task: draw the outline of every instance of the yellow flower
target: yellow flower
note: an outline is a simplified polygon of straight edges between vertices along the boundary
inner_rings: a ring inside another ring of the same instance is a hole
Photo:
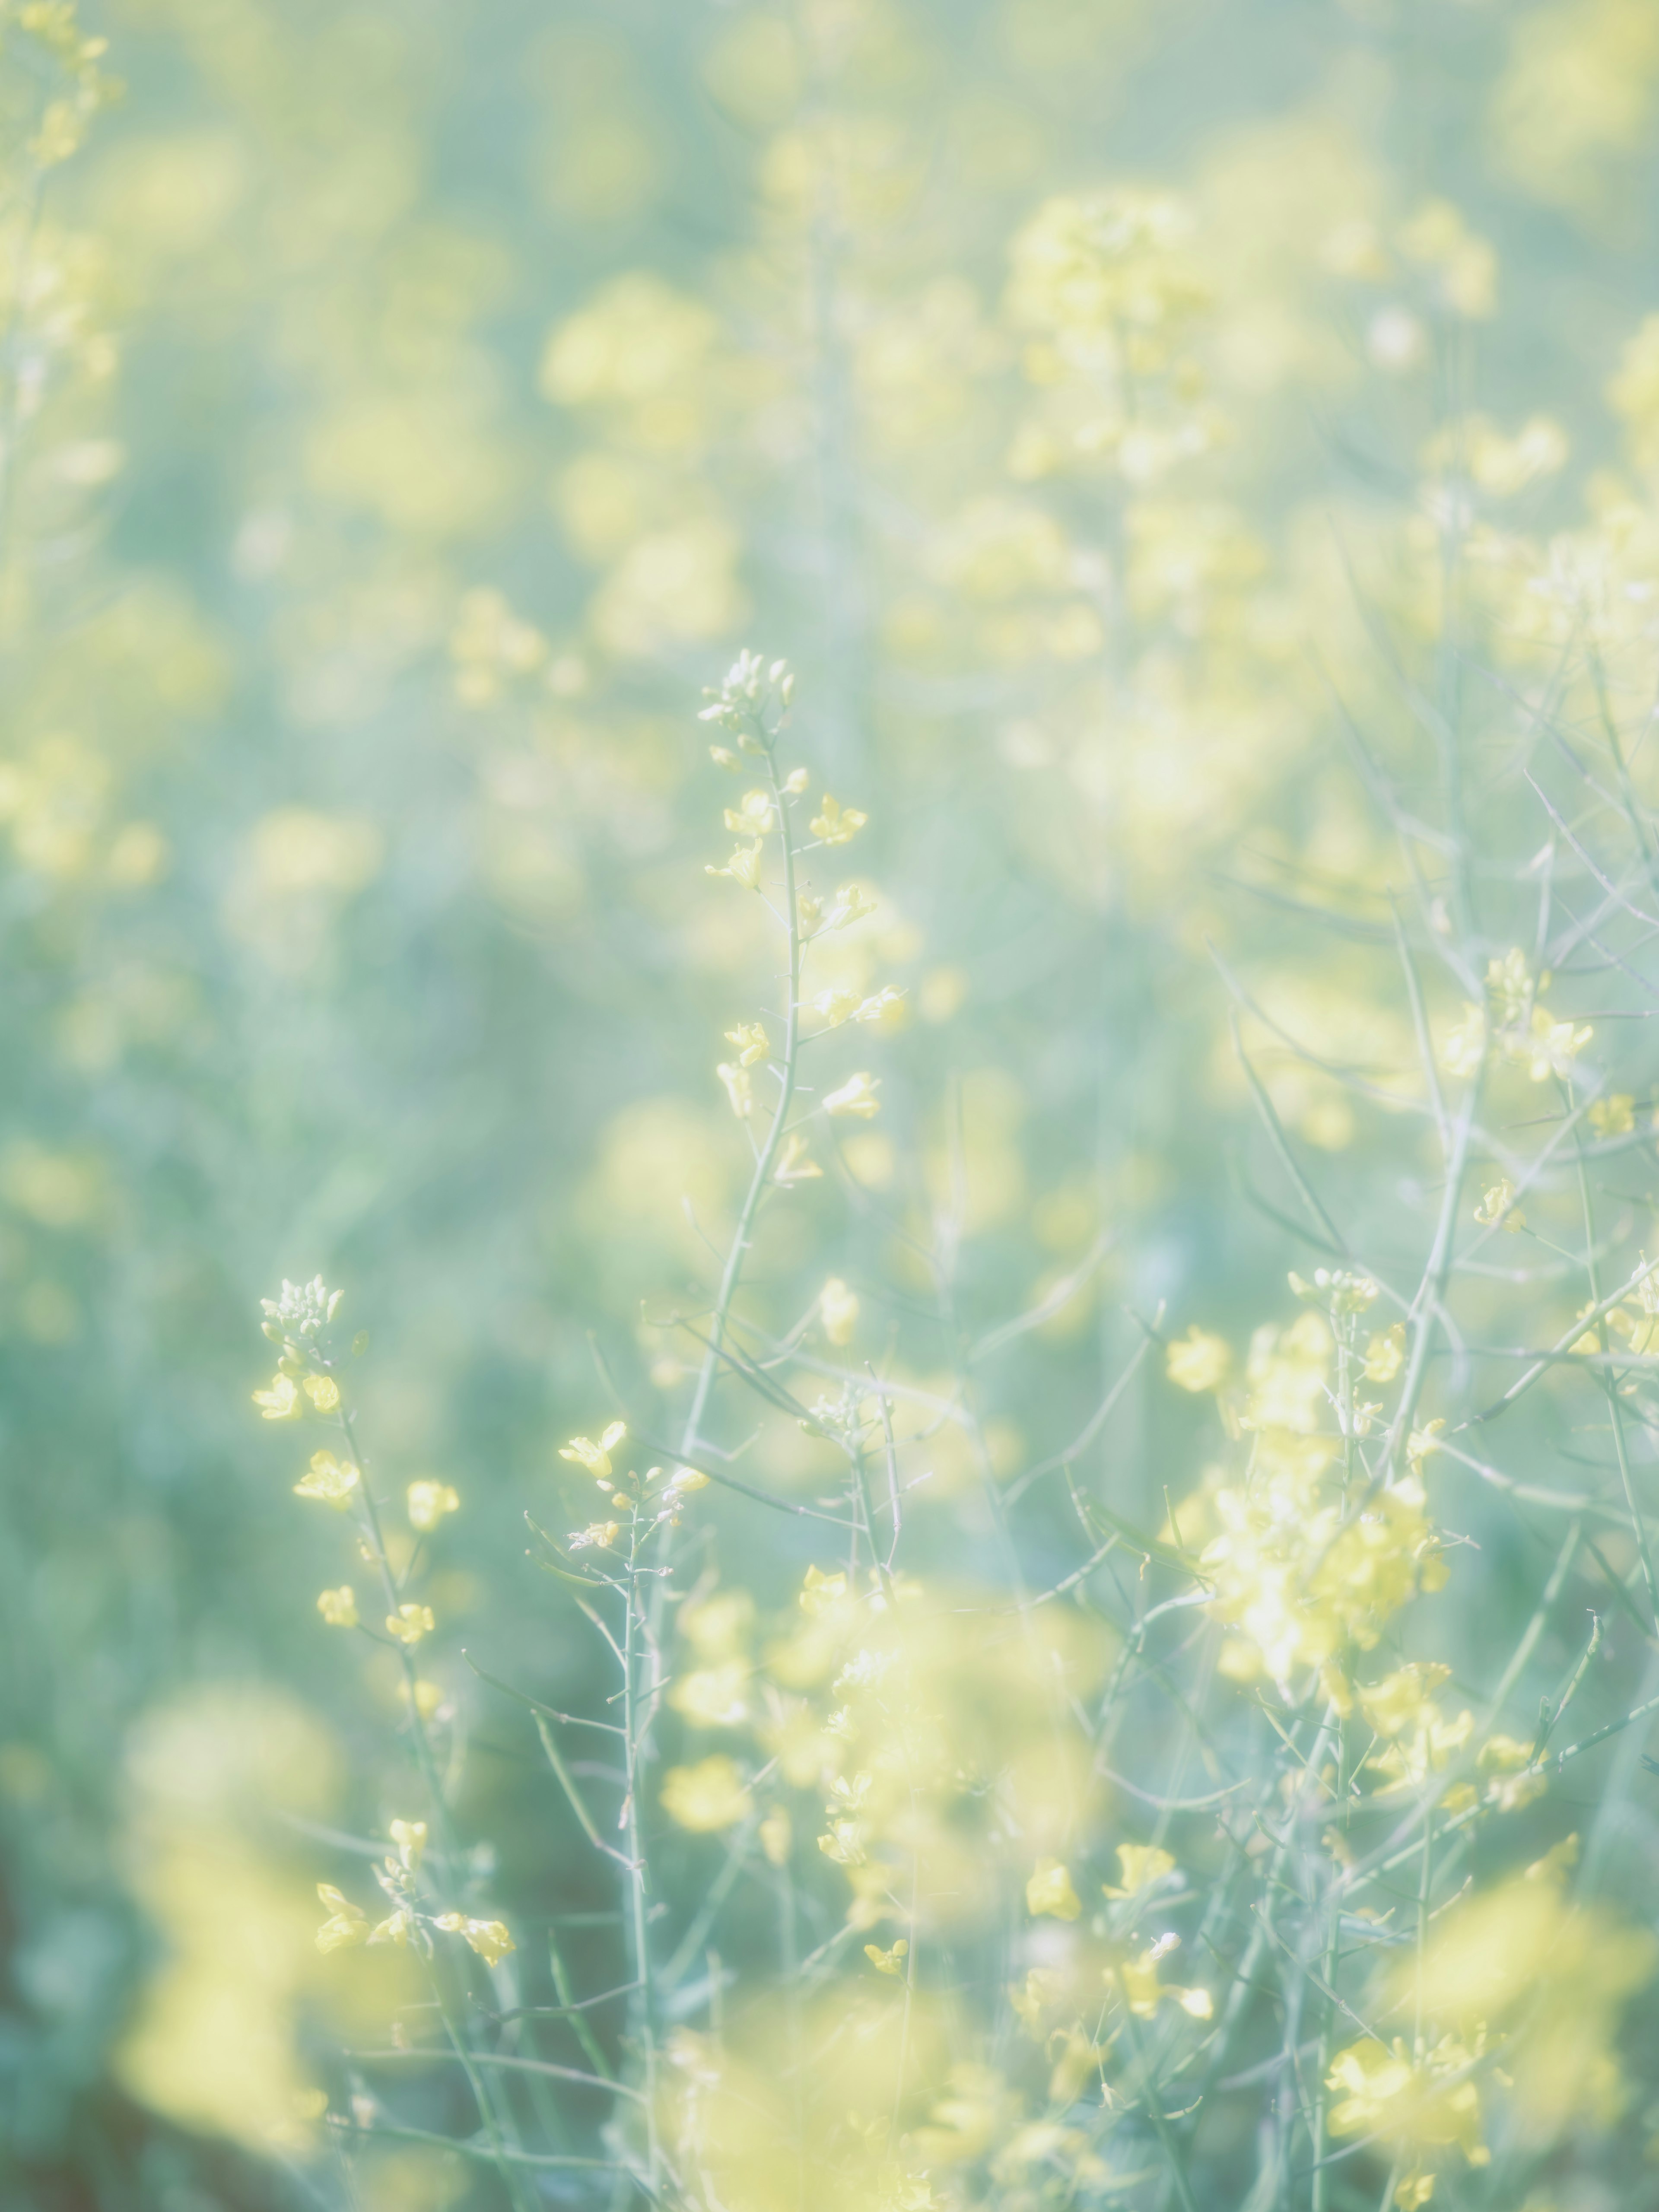
[[[317,1894],[331,1916],[316,1932],[317,1949],[325,1953],[364,1942],[368,1939],[369,1925],[366,1917],[358,1907],[331,1885],[318,1884]]]
[[[433,1480],[423,1480],[410,1484],[406,1494],[406,1509],[411,1526],[422,1533],[429,1532],[440,1525],[445,1516],[458,1510],[460,1502],[457,1492],[452,1487]]]
[[[832,1346],[843,1346],[850,1341],[855,1328],[860,1310],[860,1301],[842,1279],[831,1277],[825,1284],[819,1296],[819,1310],[826,1335]]]
[[[319,1499],[343,1511],[349,1506],[351,1494],[361,1480],[360,1471],[354,1462],[337,1461],[333,1454],[325,1449],[313,1454],[307,1473],[295,1487],[295,1495]]]
[[[560,1458],[581,1465],[598,1480],[607,1480],[613,1471],[610,1454],[627,1434],[626,1423],[616,1421],[606,1427],[597,1444],[584,1435],[573,1437],[559,1452]]]
[[[830,847],[847,843],[867,823],[867,815],[855,809],[842,810],[833,797],[827,793],[823,795],[822,813],[812,818],[809,825],[811,835]]]
[[[399,1860],[404,1869],[412,1873],[418,1869],[428,1839],[428,1826],[424,1821],[394,1819],[389,1822],[389,1835],[398,1848]]]
[[[660,1796],[662,1808],[678,1826],[694,1832],[713,1832],[730,1827],[749,1814],[753,1803],[740,1771],[731,1758],[718,1753],[693,1765],[672,1767],[664,1778]]]
[[[298,1389],[291,1378],[280,1373],[274,1377],[270,1389],[252,1393],[253,1401],[262,1408],[262,1418],[267,1420],[283,1420],[298,1419],[302,1410],[302,1403]]]
[[[358,1625],[359,1615],[351,1585],[322,1590],[317,1600],[317,1608],[326,1624],[349,1629]]]
[[[415,1924],[412,1914],[405,1908],[400,1908],[374,1928],[368,1938],[371,1946],[390,1942],[403,1948],[407,1945],[411,1930]]]
[[[721,868],[708,865],[706,872],[714,876],[729,878],[751,890],[759,890],[762,879],[762,846],[757,842],[749,847],[740,847],[734,850],[727,864]]]
[[[614,1547],[621,1533],[621,1524],[614,1520],[591,1524],[581,1531],[572,1532],[568,1538],[568,1547],[573,1552],[591,1548],[610,1549]]]
[[[907,1939],[900,1938],[886,1951],[873,1944],[866,1944],[864,1948],[864,1954],[879,1973],[892,1977],[901,1977],[904,1972],[903,1962],[908,1955],[909,1946]]]
[[[1170,1381],[1187,1392],[1199,1394],[1217,1391],[1226,1380],[1232,1361],[1231,1349],[1224,1339],[1191,1326],[1186,1339],[1171,1342],[1166,1350],[1166,1372]]]
[[[744,794],[738,809],[725,809],[724,815],[725,827],[735,834],[758,839],[771,831],[775,825],[776,817],[770,795],[765,790],[756,788]]]
[[[1614,1093],[1595,1101],[1589,1107],[1587,1117],[1596,1136],[1605,1139],[1631,1134],[1634,1129],[1634,1099],[1630,1094]]]
[[[839,1606],[848,1595],[848,1577],[843,1571],[827,1575],[814,1565],[808,1565],[798,1601],[802,1610],[815,1617],[822,1616]]]
[[[768,1058],[770,1052],[770,1042],[763,1023],[740,1024],[725,1033],[727,1041],[737,1048],[738,1068],[747,1069]]]
[[[1040,1858],[1025,1887],[1027,1908],[1034,1916],[1047,1915],[1069,1921],[1078,1918],[1082,1908],[1066,1864],[1054,1858]]]
[[[838,887],[826,912],[818,902],[810,902],[816,910],[809,921],[804,910],[808,902],[803,902],[803,925],[814,933],[823,933],[851,924],[876,912],[876,902],[866,896],[857,884],[846,884]]]
[[[854,1115],[864,1119],[872,1118],[879,1110],[879,1103],[874,1095],[880,1079],[872,1078],[867,1072],[860,1072],[823,1099],[824,1111],[833,1116]]]
[[[1171,1855],[1158,1846],[1124,1844],[1115,1848],[1123,1884],[1121,1887],[1106,1887],[1105,1896],[1116,1899],[1130,1899],[1158,1882],[1175,1869],[1176,1862]]]
[[[1328,2116],[1334,2136],[1373,2135],[1401,2149],[1457,2146],[1472,2165],[1486,2165],[1490,2156],[1482,2140],[1479,2090],[1467,2073],[1478,2052],[1448,2037],[1414,2061],[1401,2039],[1390,2048],[1374,2038],[1357,2042],[1334,2056],[1326,2082],[1339,2096]]]
[[[1388,1330],[1372,1334],[1366,1347],[1363,1370],[1366,1380],[1385,1385],[1397,1377],[1403,1365],[1405,1346],[1405,1330],[1403,1323],[1395,1323]]]
[[[773,1180],[781,1186],[812,1179],[821,1179],[823,1170],[811,1158],[806,1140],[799,1132],[792,1132],[784,1139]]]
[[[1502,1177],[1486,1189],[1474,1212],[1474,1219],[1484,1225],[1502,1224],[1505,1231],[1513,1233],[1524,1226],[1525,1216],[1515,1204],[1514,1186],[1508,1177]]]
[[[1443,1418],[1435,1418],[1408,1434],[1407,1449],[1408,1462],[1414,1473],[1420,1474],[1423,1461],[1428,1455],[1440,1449],[1438,1440],[1447,1425]]]
[[[433,1924],[444,1931],[460,1934],[471,1948],[493,1967],[501,1958],[517,1949],[506,1924],[500,1921],[471,1918],[453,1911],[436,1916]]]
[[[406,1603],[400,1606],[396,1613],[387,1616],[386,1623],[387,1632],[404,1646],[413,1646],[434,1630],[435,1623],[432,1607],[423,1604]]]
[[[341,1395],[337,1383],[329,1376],[306,1376],[301,1387],[318,1413],[327,1413],[337,1410],[340,1403]]]
[[[860,994],[845,986],[835,986],[817,994],[811,1002],[814,1010],[829,1028],[839,1027],[853,1016],[860,1003]]]
[[[738,1118],[746,1120],[753,1115],[754,1101],[751,1079],[746,1067],[739,1064],[720,1063],[714,1071],[725,1088],[733,1113]]]

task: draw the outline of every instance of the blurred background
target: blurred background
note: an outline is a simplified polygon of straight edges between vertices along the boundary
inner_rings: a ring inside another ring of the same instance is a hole
[[[0,54],[0,2197],[29,2212],[305,2202],[279,2151],[308,2046],[376,2014],[377,1986],[315,1954],[317,1834],[384,1822],[396,1687],[317,1621],[338,1528],[295,1506],[293,1437],[258,1423],[258,1298],[320,1270],[369,1337],[364,1428],[388,1480],[453,1482],[463,1504],[434,1540],[434,1678],[465,1751],[462,1825],[495,1850],[505,1907],[580,1923],[605,1899],[527,1733],[459,1654],[570,1706],[597,1695],[592,1654],[525,1554],[524,1510],[558,1517],[564,1437],[677,1387],[669,1314],[702,1296],[749,1164],[712,1066],[771,990],[756,916],[704,867],[726,855],[700,696],[748,643],[799,670],[792,756],[870,820],[855,859],[883,907],[844,953],[851,981],[900,984],[905,1014],[880,1047],[885,1109],[765,1248],[757,1296],[797,1312],[831,1268],[866,1301],[863,1357],[887,1358],[916,1300],[899,1232],[949,1214],[960,1235],[957,1322],[974,1334],[1040,1299],[1106,1237],[1108,1256],[987,1392],[991,1437],[1009,1475],[1073,1435],[1156,1310],[1239,1333],[1279,1307],[1300,1248],[1252,1193],[1273,1177],[1231,1046],[1212,943],[1293,1031],[1387,1090],[1417,1062],[1384,932],[1391,852],[1346,750],[1352,725],[1403,748],[1401,656],[1433,656],[1435,437],[1478,408],[1510,439],[1486,472],[1495,576],[1659,463],[1649,388],[1607,404],[1624,348],[1653,307],[1659,12],[1625,0],[813,0],[758,8],[698,0],[115,0],[70,9],[4,0]],[[1103,406],[1042,226],[1054,195],[1125,185],[1146,191],[1153,329],[1129,415]],[[1264,1079],[1358,1236],[1387,1229],[1422,1161],[1389,1120],[1254,1027]],[[1155,1519],[1209,1448],[1152,1366],[1119,1403],[1106,1441],[1127,1506]],[[798,1582],[811,1547],[732,1516],[727,1565],[775,1598]],[[917,1542],[977,1542],[971,1485],[941,1460]],[[386,2166],[369,2211],[450,2202],[441,2162]],[[802,1439],[779,1429],[766,1479],[811,1488]],[[1021,1535],[1035,1577],[1068,1540],[1035,1509]],[[575,1929],[581,1973],[620,1980],[605,1930]],[[1356,923],[1346,939],[1297,910],[1310,883]]]

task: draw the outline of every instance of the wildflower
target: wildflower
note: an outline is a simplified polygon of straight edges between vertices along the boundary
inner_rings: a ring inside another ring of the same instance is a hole
[[[776,815],[771,797],[766,791],[757,788],[744,794],[738,808],[724,810],[725,828],[735,834],[758,839],[770,832],[776,825]]]
[[[829,1830],[817,1839],[819,1850],[834,1863],[851,1868],[863,1865],[866,1855],[864,1847],[866,1835],[866,1824],[854,1820],[831,1820]]]
[[[416,1603],[404,1603],[386,1619],[386,1631],[395,1640],[411,1648],[435,1628],[434,1616],[430,1606]]]
[[[405,1871],[412,1873],[417,1870],[428,1841],[428,1827],[424,1821],[394,1819],[389,1823],[389,1833],[398,1851],[399,1862]]]
[[[345,1628],[356,1627],[360,1622],[353,1589],[349,1584],[325,1590],[317,1596],[317,1607],[325,1624]]]
[[[811,780],[808,769],[804,766],[799,766],[788,773],[782,781],[782,790],[790,796],[798,796],[805,791]]]
[[[819,1310],[826,1335],[832,1346],[843,1346],[850,1341],[855,1328],[860,1310],[860,1301],[842,1279],[832,1277],[825,1284],[819,1295]]]
[[[1542,1009],[1534,1008],[1527,1036],[1505,1049],[1525,1062],[1531,1081],[1540,1084],[1553,1075],[1561,1079],[1568,1075],[1578,1054],[1594,1036],[1590,1024],[1575,1025],[1571,1022],[1553,1023]]]
[[[1603,1139],[1631,1134],[1634,1129],[1634,1098],[1629,1094],[1613,1093],[1591,1103],[1587,1117],[1595,1133]]]
[[[607,1425],[597,1444],[584,1435],[574,1437],[558,1451],[561,1458],[580,1465],[597,1479],[606,1480],[612,1474],[612,1465],[610,1454],[627,1435],[626,1424],[619,1420]]]
[[[831,795],[826,793],[823,796],[821,813],[811,819],[809,825],[811,835],[829,847],[848,843],[869,819],[865,813],[856,809],[843,810]]]
[[[1479,1073],[1485,1061],[1488,1040],[1487,1024],[1484,1009],[1474,1004],[1466,1004],[1464,1018],[1447,1034],[1442,1043],[1440,1053],[1441,1064],[1445,1072],[1455,1077],[1471,1078]]]
[[[1386,1385],[1397,1378],[1404,1363],[1405,1330],[1403,1323],[1395,1323],[1388,1330],[1373,1334],[1367,1344],[1362,1370],[1366,1380]]]
[[[410,1525],[419,1532],[428,1533],[438,1527],[445,1516],[458,1511],[460,1501],[454,1488],[433,1480],[423,1480],[410,1484],[406,1494],[406,1509]]]
[[[375,1946],[389,1943],[405,1948],[416,1924],[410,1911],[406,1907],[400,1907],[374,1928],[368,1939],[370,1944]]]
[[[1127,1899],[1158,1884],[1176,1869],[1176,1862],[1170,1854],[1157,1846],[1125,1844],[1116,1848],[1122,1883],[1121,1887],[1106,1887],[1104,1893],[1109,1899]]]
[[[712,1832],[728,1828],[749,1814],[753,1802],[737,1763],[725,1754],[716,1754],[693,1765],[672,1767],[664,1778],[660,1796],[663,1810],[679,1826],[694,1832]]]
[[[867,1072],[859,1072],[836,1090],[826,1095],[822,1103],[825,1112],[833,1116],[854,1115],[864,1119],[872,1118],[879,1110],[879,1103],[874,1095],[880,1079],[873,1079]]]
[[[876,902],[867,896],[857,884],[846,884],[838,887],[828,909],[820,908],[816,933],[823,933],[848,926],[876,912]]]
[[[1473,1729],[1473,1715],[1466,1710],[1455,1721],[1445,1718],[1431,1694],[1449,1676],[1450,1669],[1443,1665],[1418,1663],[1401,1668],[1375,1686],[1360,1687],[1358,1696],[1364,1715],[1377,1735],[1386,1739],[1385,1748],[1366,1763],[1392,1778],[1421,1784],[1431,1771],[1442,1770],[1451,1753],[1468,1742]]]
[[[746,1120],[752,1116],[755,1103],[751,1079],[746,1067],[731,1063],[720,1063],[714,1071],[725,1088],[733,1113],[739,1119]]]
[[[1375,2038],[1354,2043],[1335,2055],[1327,2075],[1327,2086],[1339,2095],[1328,2115],[1334,2136],[1373,2136],[1404,2152],[1455,2145],[1473,2166],[1485,2166],[1490,2154],[1482,2139],[1479,2089],[1467,2074],[1477,2053],[1455,2038],[1445,2038],[1414,2060],[1401,2039],[1389,2047]],[[1409,2201],[1421,2205],[1426,2194],[1416,2193]]]
[[[785,1138],[774,1173],[774,1181],[781,1186],[812,1179],[821,1179],[823,1170],[811,1158],[806,1140],[799,1132],[792,1132]]]
[[[308,1375],[303,1380],[301,1387],[315,1409],[322,1414],[337,1411],[341,1402],[341,1395],[337,1385],[331,1376],[321,1375]]]
[[[337,1888],[329,1884],[318,1884],[317,1894],[331,1916],[316,1932],[317,1949],[325,1953],[364,1942],[368,1939],[369,1925],[366,1915]]]
[[[1170,1343],[1166,1352],[1166,1372],[1170,1380],[1181,1389],[1193,1394],[1214,1392],[1225,1382],[1233,1360],[1231,1348],[1223,1337],[1202,1331],[1195,1324],[1190,1328],[1186,1339]]]
[[[302,1404],[298,1389],[292,1378],[279,1373],[274,1378],[269,1389],[252,1393],[253,1401],[262,1408],[262,1418],[267,1420],[283,1420],[298,1419],[302,1410]]]
[[[907,1939],[900,1938],[886,1951],[873,1944],[866,1944],[863,1953],[879,1974],[896,1978],[901,1978],[904,1972],[903,1962],[908,1955],[909,1946]]]
[[[342,1290],[329,1291],[319,1274],[309,1283],[300,1286],[283,1279],[278,1300],[261,1300],[261,1306],[271,1327],[285,1337],[301,1340],[314,1338],[335,1316],[344,1297]]]
[[[1525,1216],[1515,1204],[1514,1185],[1507,1177],[1502,1177],[1486,1189],[1474,1212],[1474,1219],[1484,1225],[1502,1225],[1505,1231],[1513,1233],[1524,1226]]]
[[[471,1918],[453,1911],[435,1916],[433,1924],[442,1931],[460,1934],[471,1949],[492,1966],[517,1948],[506,1925],[501,1921]]]
[[[850,1018],[860,1004],[860,993],[843,986],[835,986],[817,994],[811,1002],[813,1008],[829,1028],[837,1028]]]
[[[714,876],[729,878],[750,890],[759,890],[762,879],[762,846],[757,842],[751,846],[735,848],[727,864],[721,868],[708,864],[706,872]]]
[[[568,1547],[574,1552],[590,1548],[608,1549],[614,1547],[621,1533],[621,1524],[615,1521],[592,1523],[581,1531],[573,1532],[568,1537]]]
[[[339,1510],[345,1510],[361,1480],[361,1471],[354,1463],[337,1460],[333,1454],[325,1449],[313,1454],[307,1474],[295,1487],[295,1495],[320,1499]]]
[[[1068,1921],[1077,1919],[1082,1908],[1066,1866],[1057,1859],[1040,1857],[1026,1885],[1027,1909],[1035,1916],[1048,1915]]]
[[[770,1043],[767,1030],[762,1023],[741,1024],[725,1033],[726,1040],[737,1048],[737,1065],[745,1070],[767,1059],[770,1052]]]
[[[1422,1463],[1425,1457],[1441,1448],[1437,1440],[1447,1426],[1443,1418],[1437,1418],[1410,1431],[1407,1438],[1407,1451],[1408,1462],[1414,1474],[1420,1474]]]
[[[841,1571],[827,1575],[814,1565],[808,1566],[798,1601],[802,1610],[814,1616],[822,1616],[843,1601],[848,1593],[847,1575]]]

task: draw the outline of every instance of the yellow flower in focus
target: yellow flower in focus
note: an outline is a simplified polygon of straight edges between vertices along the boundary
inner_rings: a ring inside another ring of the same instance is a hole
[[[832,1277],[826,1281],[819,1295],[819,1310],[825,1333],[831,1345],[842,1347],[850,1341],[854,1331],[860,1310],[860,1300],[842,1279]]]
[[[337,1461],[333,1454],[324,1449],[313,1455],[307,1473],[294,1487],[295,1495],[319,1499],[331,1504],[337,1510],[345,1510],[361,1479],[360,1471],[353,1462]]]
[[[733,1113],[740,1121],[752,1117],[755,1103],[750,1077],[745,1067],[730,1063],[720,1063],[714,1071],[726,1090]]]
[[[410,1484],[406,1492],[406,1510],[411,1527],[422,1533],[428,1533],[438,1527],[445,1516],[458,1511],[460,1501],[454,1488],[433,1480],[422,1480]]]
[[[1066,1865],[1054,1858],[1041,1858],[1027,1882],[1025,1893],[1028,1910],[1033,1916],[1051,1916],[1067,1921],[1077,1919],[1082,1909]]]
[[[416,1603],[404,1603],[386,1618],[386,1626],[388,1633],[404,1645],[412,1647],[435,1628],[434,1616],[429,1606]]]
[[[270,1389],[252,1393],[253,1402],[260,1407],[263,1419],[274,1421],[298,1419],[302,1410],[302,1402],[297,1387],[291,1378],[280,1373],[274,1377]]]
[[[331,1916],[316,1932],[316,1948],[324,1954],[367,1942],[370,1926],[363,1912],[332,1885],[318,1884],[317,1894]]]
[[[823,796],[821,813],[811,819],[809,825],[811,835],[829,847],[847,843],[867,822],[867,815],[856,809],[842,809],[832,796],[826,793]]]
[[[1185,1339],[1170,1342],[1166,1350],[1166,1372],[1170,1380],[1181,1389],[1194,1395],[1217,1391],[1226,1380],[1232,1364],[1232,1352],[1224,1339],[1193,1325]]]
[[[597,1443],[585,1436],[574,1437],[558,1453],[561,1458],[580,1465],[597,1479],[606,1480],[613,1474],[610,1453],[627,1435],[626,1424],[619,1420],[608,1425]]]
[[[822,1103],[825,1112],[833,1116],[855,1116],[864,1119],[872,1118],[879,1110],[879,1102],[874,1095],[879,1081],[866,1072],[855,1073],[836,1090],[826,1095]]]
[[[1614,1093],[1592,1103],[1588,1110],[1587,1117],[1593,1130],[1599,1138],[1609,1139],[1634,1133],[1634,1099],[1630,1094]]]
[[[752,1810],[752,1800],[739,1769],[730,1757],[717,1753],[693,1765],[672,1767],[664,1778],[660,1796],[662,1808],[678,1825],[695,1833],[714,1832],[734,1826]]]
[[[744,1070],[768,1059],[770,1052],[770,1043],[767,1030],[762,1023],[741,1024],[723,1034],[737,1049],[738,1066]]]
[[[492,1966],[517,1948],[506,1925],[501,1921],[471,1918],[453,1911],[434,1917],[433,1925],[447,1932],[460,1934],[471,1949]]]
[[[341,1395],[337,1385],[331,1376],[313,1375],[305,1377],[301,1387],[318,1413],[325,1413],[336,1411],[340,1405]]]
[[[349,1585],[322,1590],[316,1601],[319,1612],[327,1625],[347,1628],[356,1627],[360,1621],[353,1589]]]

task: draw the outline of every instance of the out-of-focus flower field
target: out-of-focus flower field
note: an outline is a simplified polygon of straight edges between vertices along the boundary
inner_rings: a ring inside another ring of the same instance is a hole
[[[1626,2212],[1659,2190],[1659,7],[1613,0],[0,0],[0,2202],[9,2212]]]

